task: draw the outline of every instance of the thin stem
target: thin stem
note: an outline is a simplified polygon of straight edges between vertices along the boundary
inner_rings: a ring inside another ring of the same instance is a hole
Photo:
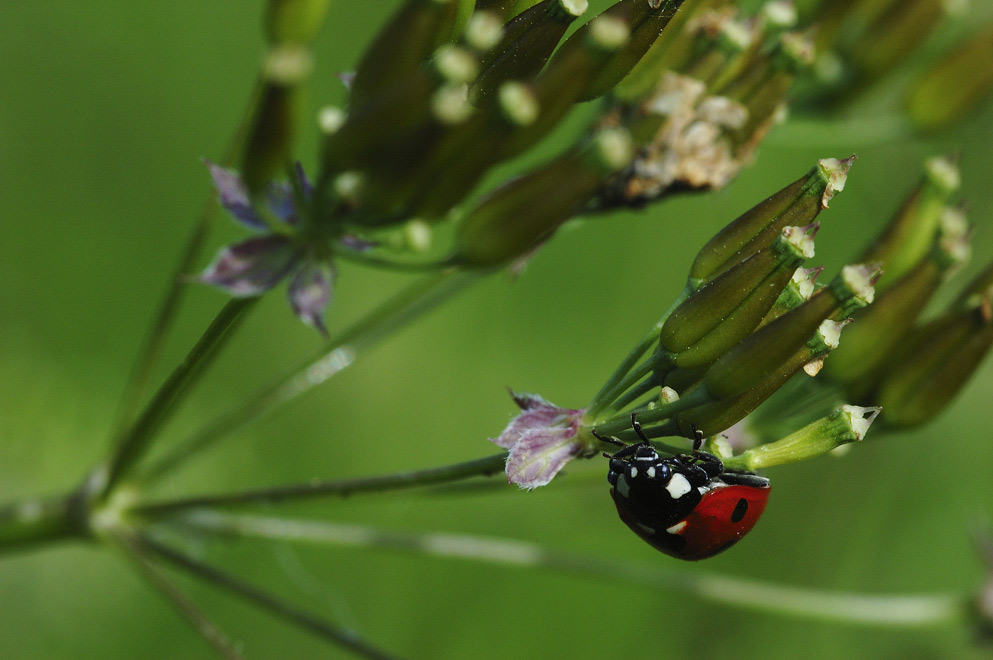
[[[33,498],[0,506],[0,552],[28,549],[40,544],[49,544],[55,541],[88,538],[89,528],[86,519],[85,496],[80,492],[63,496],[44,498]]]
[[[668,317],[693,291],[693,287],[688,282],[681,292],[661,317],[630,352],[595,396],[588,407],[588,416],[595,419],[597,415],[607,408],[627,387],[620,388],[626,378],[645,353],[658,344],[661,329]],[[651,357],[643,366],[651,362]]]
[[[963,617],[965,599],[961,594],[947,593],[891,596],[816,590],[701,573],[685,573],[660,567],[659,562],[637,562],[558,551],[521,541],[456,534],[385,531],[365,526],[231,514],[213,511],[197,511],[183,518],[183,522],[197,529],[228,535],[361,548],[385,548],[423,555],[529,568],[551,569],[573,574],[580,573],[613,582],[622,580],[638,587],[656,588],[670,594],[674,590],[708,601],[783,615],[864,625],[897,626],[937,625]]]
[[[318,481],[232,493],[196,497],[143,504],[134,507],[132,511],[145,516],[159,516],[198,507],[217,507],[258,503],[272,503],[331,496],[347,496],[355,494],[381,492],[446,483],[478,476],[491,476],[504,470],[507,452],[471,461],[415,471],[363,478],[328,481]]]
[[[653,408],[639,412],[637,419],[644,427],[649,436],[653,436],[650,425],[665,421],[677,413],[710,401],[705,388],[698,388],[688,394],[669,403],[663,403]],[[631,427],[631,417],[628,411],[596,423],[596,429],[603,435],[616,435]]]
[[[181,277],[192,271],[200,256],[218,210],[215,191],[211,187],[211,192],[205,201],[170,278],[166,293],[160,304],[148,333],[139,351],[125,387],[116,425],[117,431],[114,437],[121,437],[137,413],[139,403],[147,387],[148,380],[161,351],[184,294],[190,288],[185,285]],[[253,89],[249,103],[223,153],[220,164],[227,167],[233,160],[245,137],[249,123],[258,102],[261,85],[258,80]]]
[[[658,385],[657,380],[651,371],[648,376],[632,386],[622,395],[616,398],[610,406],[610,410],[622,410],[640,397],[646,394]]]
[[[239,578],[160,543],[143,534],[138,540],[139,547],[152,553],[198,577],[214,584],[307,631],[352,651],[361,656],[375,660],[397,660],[395,656],[373,646],[361,638],[355,633],[284,601]]]
[[[385,302],[334,340],[290,371],[287,375],[261,390],[203,427],[196,433],[180,443],[147,470],[140,478],[145,482],[150,482],[165,475],[196,454],[242,427],[271,413],[283,405],[325,382],[352,364],[362,352],[370,349],[378,342],[421,316],[460,291],[475,280],[475,273],[449,269],[420,279]]]
[[[105,496],[145,453],[169,416],[177,407],[182,398],[190,393],[194,384],[230,337],[240,321],[244,319],[244,314],[259,298],[231,299],[216,317],[179,366],[175,369],[131,427],[117,439],[115,448],[105,468],[107,476],[100,492]]]
[[[606,409],[615,407],[615,401],[626,391],[647,376],[653,373],[656,361],[654,352],[650,357],[632,369],[609,390],[600,397],[590,408],[587,415],[594,419]]]
[[[165,596],[182,616],[188,621],[207,643],[221,655],[229,660],[244,660],[244,656],[238,652],[230,640],[203,612],[200,608],[153,564],[141,543],[125,535],[119,535],[115,539],[135,565],[144,578],[157,590]]]
[[[625,379],[628,374],[649,349],[657,343],[662,324],[660,321],[646,334],[630,352],[594,397],[588,407],[589,413],[593,418],[605,409],[616,397],[610,396]]]

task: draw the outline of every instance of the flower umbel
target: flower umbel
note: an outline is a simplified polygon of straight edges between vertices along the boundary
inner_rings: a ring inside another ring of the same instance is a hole
[[[536,395],[510,392],[522,412],[515,417],[497,438],[490,441],[510,451],[506,466],[507,481],[529,490],[541,486],[547,485],[567,463],[589,449],[587,442],[580,438],[579,432],[584,409],[567,409],[556,406]]]
[[[254,297],[265,293],[285,277],[291,276],[287,293],[293,310],[302,321],[327,335],[323,318],[324,311],[332,299],[335,270],[328,250],[319,243],[308,241],[299,229],[306,223],[301,222],[302,206],[310,202],[313,195],[312,186],[301,168],[296,166],[294,183],[272,183],[264,194],[263,208],[252,197],[239,173],[205,161],[219,194],[219,202],[236,220],[249,229],[269,232],[231,244],[221,249],[213,261],[198,278],[200,282],[218,287],[236,297]]]

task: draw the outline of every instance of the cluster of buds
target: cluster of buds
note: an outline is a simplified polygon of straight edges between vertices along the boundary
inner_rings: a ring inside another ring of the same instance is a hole
[[[961,207],[949,204],[960,180],[954,161],[942,157],[929,160],[924,176],[887,227],[864,253],[864,258],[881,263],[885,274],[879,282],[877,299],[873,306],[854,315],[856,321],[826,369],[827,376],[842,385],[846,395],[856,402],[872,402],[885,407],[884,421],[894,426],[912,426],[933,418],[955,397],[993,344],[993,266],[980,273],[945,311],[922,321],[924,309],[941,284],[968,260],[970,229]]]
[[[821,0],[811,5],[801,20],[816,27],[817,58],[812,77],[801,94],[809,107],[837,106],[854,98],[863,91],[888,77],[946,22],[947,18],[965,16],[970,2],[953,0]],[[941,129],[969,112],[993,89],[993,23],[978,27],[971,36],[950,49],[940,59],[921,71],[915,71],[905,97],[906,114],[917,127],[927,130]]]
[[[839,345],[839,334],[853,312],[872,302],[879,271],[875,265],[848,265],[825,287],[814,282],[821,269],[803,267],[813,255],[813,238],[819,226],[817,218],[833,196],[843,188],[852,160],[822,159],[810,172],[734,220],[701,249],[692,265],[686,287],[679,299],[587,407],[572,410],[560,409],[536,397],[516,397],[525,410],[494,442],[509,449],[508,477],[523,487],[532,488],[547,483],[572,457],[594,454],[605,436],[621,438],[716,435],[738,423],[800,371],[816,376],[826,355]],[[711,439],[706,448],[731,467],[747,470],[809,458],[862,437],[879,408],[842,406],[793,435],[735,456],[726,441]],[[633,414],[639,422],[637,430],[632,425]]]
[[[492,268],[526,258],[565,222],[578,214],[621,204],[636,205],[675,190],[723,187],[750,158],[756,145],[777,116],[796,74],[811,61],[810,39],[788,30],[797,19],[790,3],[774,0],[756,16],[742,17],[720,0],[619,0],[563,38],[569,26],[587,11],[587,0],[522,0],[516,1],[406,0],[373,40],[353,73],[342,77],[349,89],[348,107],[323,109],[319,121],[323,134],[320,162],[313,186],[299,171],[283,187],[269,183],[277,170],[288,169],[300,82],[308,71],[305,42],[312,34],[286,18],[296,8],[304,25],[313,27],[321,2],[274,2],[287,16],[270,19],[273,45],[240,173],[212,170],[226,208],[239,220],[260,218],[269,234],[226,248],[200,279],[237,295],[257,295],[291,272],[290,297],[298,316],[321,330],[338,256],[375,264],[422,268]],[[578,103],[604,97],[605,109],[579,141],[531,170],[481,195],[477,185],[495,165],[528,151],[554,130]],[[454,220],[453,245],[437,249],[431,245],[431,225]]]
[[[796,78],[810,67],[814,57],[813,42],[805,33],[793,30],[798,18],[791,3],[777,0],[766,3],[758,13],[746,16],[731,2],[720,0],[700,0],[688,2],[665,34],[613,94],[614,102],[602,120],[605,124],[627,126],[641,150],[633,163],[604,190],[592,204],[597,208],[643,204],[675,192],[722,188],[752,159],[756,148],[771,127],[784,116],[788,94]]]

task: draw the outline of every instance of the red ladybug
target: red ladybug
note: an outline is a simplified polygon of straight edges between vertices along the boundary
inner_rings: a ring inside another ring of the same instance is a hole
[[[722,461],[712,454],[699,450],[703,435],[698,435],[693,453],[661,458],[637,422],[631,421],[643,443],[626,446],[615,438],[599,438],[624,447],[613,455],[605,454],[610,459],[608,480],[612,486],[611,493],[621,520],[644,540],[663,553],[685,560],[705,559],[729,548],[751,530],[765,509],[771,489],[770,480],[754,474],[725,471]]]

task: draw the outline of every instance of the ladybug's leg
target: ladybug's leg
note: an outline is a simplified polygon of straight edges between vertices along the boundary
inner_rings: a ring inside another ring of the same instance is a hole
[[[691,428],[693,432],[694,439],[693,446],[693,452],[695,453],[699,451],[702,445],[704,440],[704,436],[701,430],[693,423],[691,423]]]
[[[622,448],[628,446],[617,438],[612,436],[604,436],[600,434],[594,425],[590,430],[592,435],[597,439],[603,442],[617,446]]]
[[[651,444],[649,439],[643,428],[636,418],[637,413],[633,412],[631,415],[631,423],[632,427],[640,439],[642,440],[643,444],[649,445]]]

